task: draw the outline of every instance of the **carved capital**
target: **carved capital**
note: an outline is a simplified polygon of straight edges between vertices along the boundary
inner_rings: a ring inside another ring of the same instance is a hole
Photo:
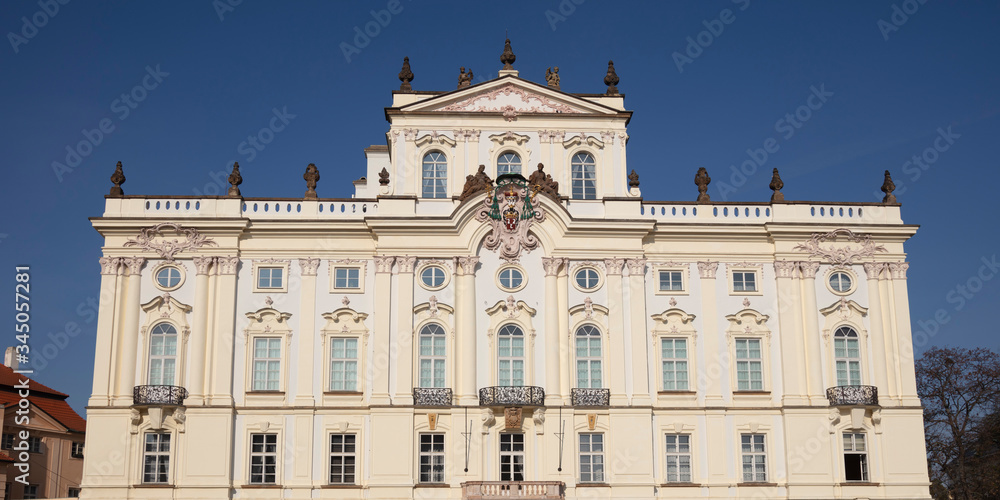
[[[121,264],[121,258],[115,257],[101,257],[99,261],[102,268],[101,275],[116,275]]]
[[[458,271],[458,274],[465,275],[474,275],[476,267],[481,259],[477,256],[464,256],[462,257],[457,257],[456,259]]]
[[[704,279],[715,279],[719,264],[719,262],[705,261],[699,261],[697,265],[699,272],[700,277]]]
[[[625,260],[621,258],[610,258],[608,259],[604,259],[604,262],[607,269],[607,273],[610,275],[621,275]]]
[[[206,275],[209,273],[209,269],[216,259],[215,257],[201,257],[197,256],[192,258],[193,263],[196,269],[196,275]]]
[[[390,273],[392,269],[395,259],[395,257],[391,256],[375,256],[374,258],[376,266],[376,273]]]
[[[777,278],[790,278],[794,277],[794,271],[797,266],[797,262],[787,261],[775,261],[773,265],[774,265],[775,273]]]
[[[641,276],[645,274],[645,267],[648,259],[640,258],[638,259],[628,259],[626,263],[629,269],[630,276]]]
[[[318,268],[320,264],[320,258],[299,258],[299,264],[301,268],[301,272],[302,276],[316,276]]]
[[[416,260],[416,257],[406,256],[399,256],[401,257],[396,257],[396,261],[399,267],[399,273],[412,273],[413,271]]]
[[[133,257],[129,258],[127,257],[121,259],[122,264],[127,267],[127,275],[139,275],[144,264],[145,264],[146,260],[144,257]]]
[[[906,272],[909,266],[909,262],[900,262],[898,263],[889,263],[888,266],[890,272],[893,279],[897,279],[906,280]]]
[[[235,275],[240,259],[239,257],[231,256],[222,256],[220,257],[216,257],[216,262],[218,273],[221,275]]]
[[[543,257],[542,259],[543,267],[545,272],[545,276],[554,276],[558,275],[560,269],[568,260],[564,258],[554,257]]]
[[[818,270],[820,266],[820,262],[814,262],[804,261],[798,263],[800,269],[802,273],[803,278],[810,279],[815,279]]]
[[[885,274],[887,270],[887,264],[882,262],[867,262],[862,264],[865,271],[866,275],[869,280],[877,280],[882,278]]]

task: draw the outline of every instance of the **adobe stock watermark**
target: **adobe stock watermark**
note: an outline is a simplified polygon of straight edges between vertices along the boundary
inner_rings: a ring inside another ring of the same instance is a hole
[[[683,73],[684,65],[692,63],[701,56],[708,47],[719,37],[723,34],[726,25],[732,24],[736,18],[735,13],[730,9],[726,8],[721,10],[717,18],[710,20],[703,20],[702,24],[705,26],[706,30],[700,32],[694,37],[685,37],[688,43],[683,52],[677,51],[673,52],[672,58],[679,73]],[[735,4],[739,5],[739,10],[744,11],[750,6],[750,0],[730,0]]]
[[[877,26],[885,41],[889,41],[889,34],[897,31],[909,20],[910,16],[914,15],[927,0],[904,0],[901,7],[895,3],[891,7],[891,13],[888,21],[881,19],[877,20]]]
[[[346,42],[341,42],[339,46],[342,51],[345,58],[346,62],[351,63],[353,56],[360,54],[363,49],[370,45],[371,41],[380,35],[383,29],[389,25],[394,15],[400,14],[404,8],[400,0],[389,0],[386,5],[386,8],[378,11],[371,10],[370,13],[372,20],[365,23],[362,27],[358,26],[354,26],[353,30],[355,34],[352,40],[353,44]]]
[[[824,84],[810,86],[810,93],[804,104],[800,105],[792,112],[787,113],[775,122],[774,129],[778,136],[765,138],[760,148],[748,148],[746,151],[748,158],[741,163],[739,167],[734,164],[730,166],[731,173],[727,182],[720,182],[717,187],[718,195],[722,201],[727,201],[729,195],[745,185],[769,159],[774,154],[780,150],[779,139],[786,141],[792,138],[803,125],[812,118],[814,112],[820,110],[835,93],[827,91]]]
[[[212,5],[218,17],[220,22],[223,22],[226,14],[234,11],[236,7],[242,4],[243,0],[213,0]]]
[[[285,105],[280,110],[276,107],[272,108],[272,115],[268,121],[268,125],[258,130],[256,134],[247,135],[247,139],[238,144],[236,149],[243,157],[244,166],[254,160],[259,152],[264,150],[275,138],[277,134],[283,131],[297,115],[289,113]],[[227,193],[229,184],[228,179],[233,163],[238,160],[228,161],[223,170],[208,173],[211,181],[205,184],[202,189],[194,188],[193,193],[198,196],[215,196]]]
[[[103,118],[97,123],[97,127],[89,130],[85,128],[81,131],[83,138],[74,145],[70,144],[65,147],[66,155],[63,163],[57,160],[52,162],[51,166],[59,182],[64,181],[64,175],[70,173],[84,161],[116,128],[114,121],[110,118]],[[158,63],[155,67],[147,66],[146,73],[130,91],[123,93],[111,102],[110,109],[120,122],[128,118],[133,110],[148,97],[149,92],[159,87],[169,73],[163,72]]]
[[[937,136],[932,140],[931,144],[918,154],[913,155],[910,159],[904,162],[901,167],[903,173],[908,175],[910,182],[915,182],[939,160],[942,153],[949,151],[961,135],[952,131],[952,126],[945,127],[939,127]],[[904,195],[908,188],[905,181],[897,177],[894,181],[895,186],[894,195]],[[884,195],[879,189],[872,192],[876,200],[880,202]]]
[[[567,18],[576,12],[576,7],[583,4],[587,0],[561,0],[557,7],[558,12],[548,9],[544,11],[544,15],[549,23],[552,31],[557,31],[557,23],[566,21]]]
[[[22,24],[20,34],[12,32],[8,32],[7,36],[10,43],[15,54],[19,54],[20,46],[28,44],[31,39],[38,35],[40,29],[48,24],[48,22],[58,14],[61,6],[67,5],[70,0],[39,0],[37,3],[41,10],[37,11],[29,17],[25,16],[21,17]]]

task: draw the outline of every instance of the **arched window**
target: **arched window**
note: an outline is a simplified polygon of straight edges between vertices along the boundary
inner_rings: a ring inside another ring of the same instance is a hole
[[[588,153],[577,153],[572,157],[571,164],[571,186],[573,199],[596,199],[596,180],[595,161],[593,156]]]
[[[497,175],[510,174],[514,173],[519,174],[521,173],[521,159],[516,153],[508,152],[500,156],[497,163]]]
[[[524,386],[525,351],[524,334],[521,328],[514,325],[505,325],[498,331],[498,386]]]
[[[445,198],[447,187],[447,164],[445,155],[437,151],[433,151],[425,155],[423,159],[423,173],[422,196],[426,198]]]
[[[446,361],[446,338],[444,329],[439,324],[431,323],[421,328],[419,335],[419,387],[426,388],[441,388],[446,387],[445,379]]]
[[[169,323],[158,323],[151,330],[149,357],[149,368],[148,385],[176,385],[177,343],[177,329]]]
[[[837,329],[834,336],[834,345],[836,369],[837,385],[842,386],[861,385],[861,360],[858,335],[855,330],[846,326]]]
[[[592,325],[583,325],[576,332],[577,388],[603,388],[602,371],[602,352],[600,331]]]

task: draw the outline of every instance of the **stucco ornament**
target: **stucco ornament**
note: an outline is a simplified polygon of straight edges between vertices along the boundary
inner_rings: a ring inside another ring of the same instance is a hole
[[[883,245],[876,245],[872,240],[871,235],[857,235],[847,228],[840,228],[827,233],[814,233],[811,239],[802,244],[798,245],[793,249],[807,251],[812,256],[818,256],[830,261],[833,265],[851,265],[855,259],[874,256],[878,252],[888,252]],[[842,236],[850,243],[855,243],[858,245],[822,245],[826,243],[834,243]]]
[[[201,233],[195,228],[183,227],[179,224],[171,222],[165,222],[150,227],[142,228],[136,238],[127,240],[122,246],[127,247],[137,247],[155,252],[168,261],[173,262],[176,254],[182,251],[195,249],[205,246],[218,246],[218,244]],[[186,237],[183,241],[176,239],[169,240],[164,235],[162,231],[167,228],[172,229],[175,233]],[[156,240],[157,236],[163,239]]]
[[[499,251],[501,258],[509,262],[516,262],[519,258],[522,250],[529,251],[536,249],[539,243],[537,237],[529,232],[532,225],[545,220],[545,213],[536,197],[539,187],[529,186],[527,181],[519,174],[506,174],[498,177],[496,187],[488,193],[476,215],[476,219],[481,222],[486,222],[492,225],[492,231],[484,238],[484,246],[490,250]]]

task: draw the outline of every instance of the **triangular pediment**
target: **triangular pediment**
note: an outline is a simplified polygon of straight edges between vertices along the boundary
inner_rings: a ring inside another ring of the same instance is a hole
[[[573,95],[512,76],[506,76],[487,82],[441,95],[405,106],[399,109],[404,112],[480,112],[503,113],[507,116],[515,116],[521,114],[603,114],[612,115],[618,113],[614,109]]]

